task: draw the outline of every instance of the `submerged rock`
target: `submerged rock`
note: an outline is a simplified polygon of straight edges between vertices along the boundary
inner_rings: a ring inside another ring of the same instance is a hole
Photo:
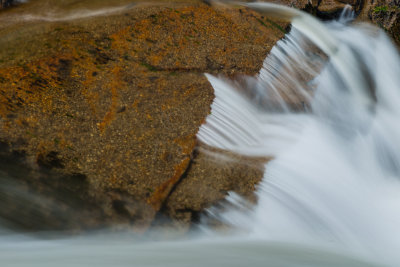
[[[33,230],[96,228],[101,226],[122,225],[144,230],[148,228],[156,217],[166,217],[187,226],[196,218],[196,214],[222,198],[230,189],[249,195],[263,172],[257,167],[239,164],[233,170],[206,158],[201,152],[195,154],[197,130],[209,112],[214,93],[203,73],[231,75],[257,73],[261,67],[263,60],[276,41],[283,36],[285,24],[274,22],[246,9],[229,9],[222,6],[213,8],[201,1],[192,1],[187,3],[165,3],[158,5],[128,5],[107,16],[87,16],[82,13],[81,18],[66,16],[51,17],[26,15],[17,17],[18,12],[24,13],[24,6],[1,15],[16,18],[0,31],[0,133],[2,170],[7,173],[0,178],[8,182],[13,176],[18,182],[18,195],[43,196],[47,200],[30,206],[31,199],[10,195],[4,203],[23,202],[3,212],[0,216],[7,216],[7,224]],[[13,154],[18,154],[18,168],[26,169],[17,177],[8,171],[7,163]]]

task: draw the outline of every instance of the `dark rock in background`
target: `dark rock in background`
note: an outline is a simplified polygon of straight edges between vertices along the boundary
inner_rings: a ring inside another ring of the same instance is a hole
[[[400,0],[379,0],[377,1],[371,1],[367,2],[366,9],[364,16],[384,30],[391,36],[398,46],[400,45]]]

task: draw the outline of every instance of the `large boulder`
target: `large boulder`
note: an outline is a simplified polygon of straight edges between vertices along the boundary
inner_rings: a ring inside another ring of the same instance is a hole
[[[62,17],[28,16],[22,6],[0,14],[7,18],[14,16],[15,20],[0,28],[0,160],[0,191],[4,192],[0,217],[12,226],[31,230],[46,229],[76,229],[115,225],[131,226],[136,229],[147,229],[156,217],[164,217],[187,226],[198,217],[198,213],[220,200],[232,189],[249,196],[262,175],[262,169],[247,163],[231,163],[233,169],[212,160],[196,147],[196,133],[209,112],[214,92],[203,74],[208,73],[227,75],[254,74],[258,72],[267,53],[284,34],[285,24],[275,22],[243,8],[212,7],[200,1],[174,3],[127,5],[106,16],[86,16],[81,11],[82,18]],[[33,2],[27,5],[31,11],[41,1]]]

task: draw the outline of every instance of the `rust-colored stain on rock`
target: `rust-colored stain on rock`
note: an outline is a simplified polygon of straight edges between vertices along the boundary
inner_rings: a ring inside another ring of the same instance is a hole
[[[190,158],[185,158],[181,163],[176,166],[175,167],[175,171],[173,176],[158,187],[153,194],[148,200],[148,202],[156,211],[160,211],[161,206],[171,191],[171,190],[174,186],[181,178],[183,174],[184,174],[188,167],[190,162]]]
[[[101,214],[88,224],[72,214],[62,219],[66,227],[124,224],[145,228],[151,225],[156,210],[175,220],[180,220],[179,210],[186,212],[184,223],[189,224],[187,211],[198,211],[218,201],[227,190],[246,188],[242,193],[250,191],[262,175],[257,171],[250,171],[244,167],[236,168],[239,177],[249,182],[238,187],[224,178],[234,176],[221,165],[221,171],[215,171],[216,178],[208,174],[206,169],[219,169],[201,154],[195,153],[197,131],[209,113],[214,91],[202,73],[231,75],[257,73],[268,51],[283,33],[266,19],[247,9],[214,8],[197,1],[159,4],[139,6],[119,14],[72,21],[16,24],[9,31],[0,33],[10,40],[4,45],[8,53],[0,52],[0,144],[7,144],[4,153],[19,153],[32,168],[49,168],[58,175],[77,177],[73,191],[85,201],[97,204],[86,211]],[[204,194],[200,197],[187,193],[189,184],[199,186]],[[31,50],[20,44],[21,40],[18,30],[24,28],[23,39],[32,45]],[[52,219],[47,211],[40,221],[43,226]],[[38,185],[45,180],[37,179],[28,182]],[[206,194],[208,185],[214,187]]]

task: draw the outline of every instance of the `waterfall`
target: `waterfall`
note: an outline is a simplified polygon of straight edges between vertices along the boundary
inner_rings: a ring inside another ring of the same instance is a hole
[[[208,75],[208,79],[215,89],[216,98],[212,107],[212,113],[200,130],[198,136],[201,141],[212,146],[251,156],[273,156],[274,160],[266,164],[264,178],[257,191],[259,203],[248,215],[231,212],[221,215],[222,219],[241,228],[245,227],[251,236],[282,242],[333,246],[394,265],[399,262],[400,236],[397,228],[400,223],[400,107],[400,58],[392,44],[383,31],[364,25],[345,25],[349,18],[345,15],[337,22],[323,24],[308,15],[272,4],[256,3],[247,5],[261,11],[277,11],[293,20],[292,31],[273,48],[256,80],[248,78],[247,87],[238,87],[237,83]],[[309,105],[301,111],[291,109],[284,99],[295,98],[292,102],[309,101]]]
[[[247,212],[230,210],[214,215],[239,231],[222,236],[207,228],[193,237],[172,241],[138,241],[136,237],[127,233],[117,234],[103,233],[63,239],[39,240],[8,232],[2,233],[0,244],[0,261],[6,266],[251,266],[399,266],[400,233],[397,229],[400,223],[400,59],[396,49],[383,31],[365,24],[350,24],[351,12],[347,9],[338,21],[325,23],[299,11],[267,3],[247,3],[249,7],[265,13],[273,14],[292,20],[292,29],[269,53],[257,77],[243,77],[239,82],[206,74],[215,91],[215,97],[210,114],[198,134],[199,141],[213,147],[249,156],[274,157],[265,166],[264,178],[257,189],[258,203]],[[232,193],[227,200],[239,206],[244,200]]]

